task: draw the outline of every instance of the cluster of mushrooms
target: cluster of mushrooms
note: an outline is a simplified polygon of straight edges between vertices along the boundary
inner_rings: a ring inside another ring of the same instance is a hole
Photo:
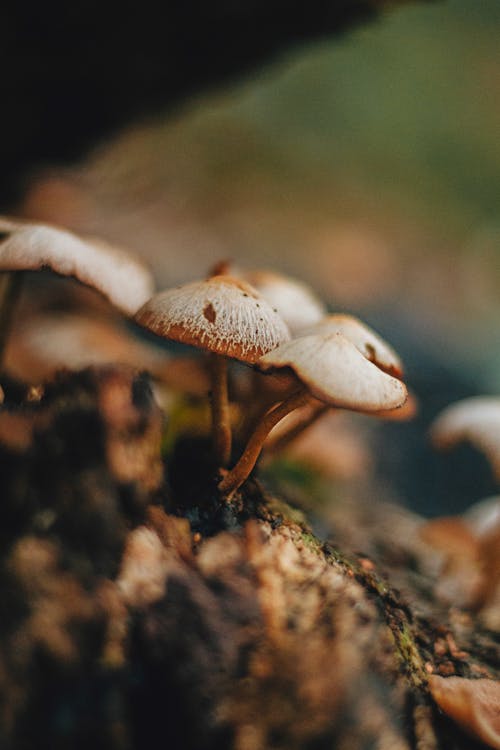
[[[295,434],[330,409],[344,409],[396,418],[412,413],[414,405],[402,380],[402,364],[396,353],[382,338],[356,318],[342,314],[327,314],[326,308],[304,284],[272,272],[245,272],[221,262],[208,278],[154,294],[154,284],[150,271],[128,253],[92,238],[80,238],[69,232],[47,226],[0,218],[0,270],[6,272],[0,315],[0,348],[4,345],[16,295],[19,291],[24,271],[48,269],[60,275],[73,277],[101,293],[124,315],[156,337],[189,345],[206,353],[211,407],[213,462],[219,474],[218,490],[228,501],[250,475],[269,432],[291,412],[308,414],[294,429]],[[252,370],[249,393],[237,404],[229,401],[228,376],[232,363],[242,363]],[[234,457],[233,444],[243,446],[239,455]]]

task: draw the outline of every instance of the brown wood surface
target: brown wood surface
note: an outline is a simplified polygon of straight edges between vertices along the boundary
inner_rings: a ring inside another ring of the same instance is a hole
[[[428,674],[499,678],[500,662],[498,639],[481,612],[458,607],[439,596],[439,578],[429,561],[429,551],[416,532],[422,520],[399,508],[369,501],[332,503],[326,538],[314,536],[301,513],[251,479],[231,507],[217,498],[204,443],[194,441],[180,446],[166,470],[160,454],[162,415],[152,399],[147,379],[127,369],[106,368],[61,375],[42,391],[32,392],[4,379],[5,402],[0,414],[1,537],[0,746],[7,748],[237,748],[241,750],[311,748],[402,750],[469,750],[482,747],[437,710],[427,691]]]

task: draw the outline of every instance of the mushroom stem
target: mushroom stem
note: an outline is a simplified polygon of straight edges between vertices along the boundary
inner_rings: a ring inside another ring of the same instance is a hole
[[[312,426],[318,422],[328,411],[334,411],[331,406],[323,404],[319,404],[314,408],[313,412],[298,420],[296,424],[283,434],[270,443],[268,447],[272,453],[280,452],[290,445],[296,439]]]
[[[22,289],[23,273],[19,272],[7,272],[3,274],[3,282],[0,294],[0,368],[2,367],[4,354],[8,338],[11,328],[11,324],[14,310]]]
[[[306,404],[311,397],[305,387],[300,390],[296,391],[272,410],[266,413],[255,429],[248,442],[242,455],[236,464],[223,478],[217,487],[228,501],[234,493],[247,479],[254,467],[260,454],[265,439],[274,426],[292,411]]]
[[[278,395],[276,392],[260,393],[257,388],[253,387],[251,395],[248,401],[245,405],[245,414],[238,430],[238,441],[243,444],[246,444],[250,438],[256,426],[261,420],[263,415],[270,411],[280,402],[284,400],[296,390],[296,382],[294,391],[284,391],[282,395]]]
[[[228,393],[228,382],[227,359],[217,354],[210,354],[211,387],[212,421],[212,433],[213,447],[215,459],[218,467],[226,467],[230,460],[232,439]]]

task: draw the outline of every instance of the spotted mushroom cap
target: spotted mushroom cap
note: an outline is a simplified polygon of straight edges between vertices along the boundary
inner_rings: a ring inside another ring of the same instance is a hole
[[[488,396],[477,396],[462,400],[447,407],[442,411],[433,424],[431,430],[431,438],[436,447],[445,449],[463,441],[468,441],[484,453],[490,462],[496,477],[500,480],[500,397]]]
[[[259,370],[271,371],[281,368],[290,368],[296,377],[308,387],[313,396],[333,406],[369,412],[398,408],[405,402],[407,395],[406,387],[401,381],[385,373],[363,356],[352,342],[339,333],[317,334],[303,336],[289,341],[261,358],[258,363]]]
[[[400,359],[392,347],[376,332],[357,318],[348,314],[329,314],[304,333],[340,333],[351,341],[365,357],[382,369],[390,374],[401,377],[403,373],[403,367]]]
[[[202,281],[198,281],[161,292],[148,301],[138,312],[135,317],[137,323],[162,337],[201,348],[252,364],[264,354],[290,339],[289,330],[280,316],[261,296],[255,289],[245,282],[227,275],[217,275]]]
[[[324,304],[306,284],[293,278],[269,270],[242,271],[242,278],[255,287],[266,300],[276,309],[288,326],[292,335],[297,335],[321,320],[326,314],[327,310]]]
[[[37,270],[48,268],[62,276],[73,276],[81,282],[95,289],[109,299],[115,306],[128,315],[133,315],[137,310],[154,293],[154,285],[151,273],[139,260],[124,251],[95,238],[80,238],[71,232],[42,224],[21,223],[0,216],[0,271]]]

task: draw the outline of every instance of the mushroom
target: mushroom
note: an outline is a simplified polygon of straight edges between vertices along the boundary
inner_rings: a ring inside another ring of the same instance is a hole
[[[242,277],[259,291],[262,296],[276,309],[288,326],[293,336],[300,334],[306,328],[319,322],[326,315],[326,308],[324,304],[306,284],[293,278],[267,270],[252,270],[242,272]]]
[[[167,355],[159,352],[151,343],[138,340],[131,335],[124,326],[98,317],[67,312],[69,313],[46,313],[32,318],[22,325],[17,334],[8,345],[5,358],[6,370],[16,377],[32,382],[45,380],[53,376],[56,371],[61,368],[82,369],[91,365],[118,363],[150,370],[156,376],[168,375],[170,368]]]
[[[462,400],[445,408],[434,422],[431,428],[431,439],[435,446],[441,449],[447,449],[463,441],[468,441],[484,453],[490,462],[496,478],[500,480],[500,397],[488,396],[477,396]]]
[[[428,681],[429,688],[432,696],[439,707],[444,712],[472,736],[479,739],[493,749],[500,750],[500,685],[498,681],[483,678],[477,679],[468,679],[454,676],[446,678],[431,674]]]
[[[251,436],[241,457],[233,469],[225,475],[219,485],[219,490],[229,498],[248,477],[258,458],[265,439],[273,427],[291,411],[307,404],[312,397],[331,406],[365,412],[375,412],[385,409],[397,408],[403,404],[407,395],[406,387],[401,381],[385,373],[365,358],[355,346],[340,333],[312,334],[288,341],[259,359],[257,367],[266,373],[284,369],[290,376],[289,396],[265,414]]]
[[[304,333],[340,333],[352,342],[364,356],[386,372],[400,378],[403,374],[403,367],[400,359],[392,347],[376,332],[356,317],[348,314],[335,313],[324,317]]]
[[[124,251],[96,239],[82,239],[70,232],[42,224],[31,224],[0,218],[0,271],[13,272],[48,268],[60,275],[73,277],[96,290],[106,297],[121,311],[127,315],[132,315],[152,295],[154,288],[152,276],[148,269],[138,260]],[[12,309],[19,290],[19,275],[10,273],[8,287],[4,292],[0,323],[0,356],[6,338],[8,326],[7,318]]]
[[[232,441],[227,386],[227,357],[252,365],[264,354],[290,338],[288,328],[281,318],[253,287],[241,280],[222,274],[164,291],[156,295],[137,312],[135,319],[137,323],[161,337],[191,345],[210,352],[212,393],[212,430],[215,458],[219,466],[224,467],[229,462]]]
[[[400,359],[392,347],[374,331],[360,320],[348,314],[332,314],[322,318],[320,322],[308,329],[305,333],[339,333],[352,342],[361,353],[383,371],[396,377],[401,378],[403,374],[403,367]],[[330,406],[319,403],[311,413],[306,414],[303,419],[297,422],[291,430],[283,434],[271,444],[272,451],[280,451],[284,448],[323,417],[330,410]],[[418,411],[418,402],[413,393],[407,393],[407,398],[403,405],[395,409],[391,408],[370,413],[375,417],[391,421],[406,421],[412,419]]]

